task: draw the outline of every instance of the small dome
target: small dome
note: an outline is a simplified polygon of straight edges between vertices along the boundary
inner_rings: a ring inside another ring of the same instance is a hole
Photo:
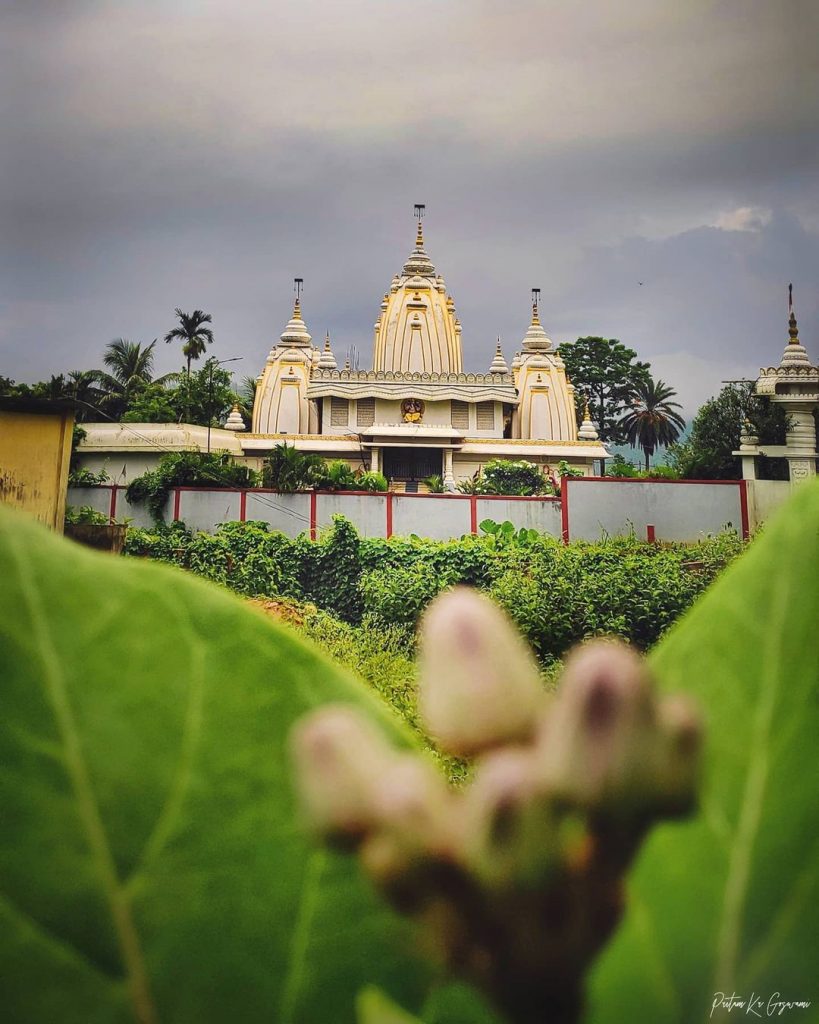
[[[800,342],[798,336],[798,329],[795,314],[791,310],[789,321],[789,333],[790,339],[784,351],[780,364],[781,369],[793,369],[801,367],[812,367],[806,348]]]
[[[577,434],[579,440],[592,441],[599,441],[599,435],[595,425],[591,419],[589,410],[588,399],[585,399],[584,412],[583,420]]]
[[[325,343],[318,362],[318,368],[323,369],[333,370],[337,369],[337,363],[330,346],[330,337],[328,331],[325,337]]]
[[[234,404],[232,410],[225,423],[225,429],[238,432],[247,429],[241,415],[237,404]]]
[[[490,373],[495,374],[504,375],[509,373],[509,369],[504,358],[501,347],[500,340],[498,340],[494,357],[490,366]]]

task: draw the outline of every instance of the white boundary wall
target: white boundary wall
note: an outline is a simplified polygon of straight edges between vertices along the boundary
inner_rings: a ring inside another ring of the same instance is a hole
[[[598,540],[604,536],[626,536],[633,532],[640,540],[695,541],[707,534],[716,534],[729,525],[747,537],[749,527],[748,488],[745,481],[707,482],[634,481],[611,478],[570,478],[564,481],[564,499],[539,497],[525,498],[457,495],[419,495],[352,492],[283,494],[261,489],[241,490],[185,488],[173,489],[166,508],[165,520],[179,519],[192,529],[213,532],[221,522],[259,520],[291,537],[307,531],[313,536],[332,525],[332,515],[341,514],[352,522],[363,537],[381,537],[416,534],[426,538],[444,540],[478,532],[482,520],[511,521],[516,528],[528,527],[565,540]],[[127,504],[124,486],[103,485],[97,487],[69,488],[68,503],[75,506],[88,505],[118,520],[128,519],[136,526],[150,527],[153,521],[144,506]]]
[[[568,478],[563,484],[565,498],[564,531],[570,539],[596,541],[605,536],[628,536],[632,531],[639,540],[676,541],[695,541],[709,534],[716,534],[729,527],[744,535],[748,532],[747,498],[744,481],[657,481],[622,478]]]

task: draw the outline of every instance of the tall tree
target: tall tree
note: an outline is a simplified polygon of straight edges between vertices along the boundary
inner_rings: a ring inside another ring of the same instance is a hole
[[[644,452],[646,470],[650,469],[650,459],[658,447],[666,447],[677,441],[686,424],[678,410],[682,407],[672,399],[676,396],[676,391],[661,380],[655,381],[649,377],[647,381],[640,381],[634,389],[630,409],[623,418],[621,422],[628,441],[632,446],[641,448]]]
[[[578,338],[575,343],[562,346],[560,353],[565,363],[568,377],[575,388],[588,396],[590,412],[602,441],[614,444],[625,444],[627,439],[621,420],[638,386],[650,381],[649,364],[637,360],[637,353],[617,340],[593,336]],[[584,403],[577,402],[578,423],[579,424]]]
[[[166,344],[179,339],[182,343],[182,351],[187,361],[187,380],[186,385],[190,391],[191,360],[200,358],[206,350],[208,344],[213,344],[213,331],[205,325],[212,322],[212,316],[198,309],[188,314],[178,307],[174,310],[180,324],[165,335]],[[190,418],[189,408],[185,415],[186,420]]]
[[[187,374],[190,375],[191,361],[199,358],[205,353],[208,344],[213,344],[213,331],[204,325],[212,323],[212,316],[198,309],[189,314],[184,312],[180,308],[176,308],[175,313],[179,321],[178,325],[166,334],[165,341],[169,343],[177,339],[182,342],[182,351],[187,361]]]

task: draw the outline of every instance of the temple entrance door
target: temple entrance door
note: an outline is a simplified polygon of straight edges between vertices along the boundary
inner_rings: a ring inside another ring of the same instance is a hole
[[[405,481],[421,481],[430,475],[442,475],[442,454],[440,449],[422,448],[385,448],[383,450],[383,472],[388,480]]]

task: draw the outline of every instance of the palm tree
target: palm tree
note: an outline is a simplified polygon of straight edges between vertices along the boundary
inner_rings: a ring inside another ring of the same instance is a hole
[[[249,425],[252,421],[253,409],[255,401],[257,386],[257,379],[249,375],[245,375],[242,379],[236,397],[237,403],[241,413]]]
[[[101,375],[99,371],[91,370],[75,371],[68,372],[65,388],[65,394],[76,402],[75,417],[78,422],[98,418],[101,411],[98,407],[104,403],[105,393],[101,386]]]
[[[187,360],[187,374],[190,378],[190,369],[192,360],[200,358],[206,350],[207,345],[213,342],[213,331],[204,325],[212,322],[212,316],[198,309],[189,314],[176,307],[175,313],[181,323],[165,335],[165,341],[169,343],[175,340],[181,340],[183,344],[182,351]]]
[[[651,377],[647,381],[638,383],[633,390],[631,402],[632,408],[620,422],[625,431],[629,443],[642,449],[645,455],[646,472],[650,467],[650,459],[657,447],[665,447],[677,441],[686,424],[680,413],[676,411],[681,408],[678,402],[669,400],[676,396],[676,391],[661,380],[654,381]]]
[[[207,345],[213,342],[213,331],[204,325],[212,322],[212,316],[198,309],[189,314],[177,307],[175,312],[180,324],[165,335],[165,342],[169,343],[177,339],[182,341],[182,351],[187,361],[187,386],[189,395],[190,387],[191,364],[192,360],[200,358],[206,350]],[[190,415],[190,404],[188,400],[186,414],[186,420]]]
[[[274,446],[263,467],[263,478],[264,486],[272,488],[282,493],[290,493],[310,489],[324,476],[325,462],[319,455],[302,453],[293,446],[289,446],[285,443]]]
[[[166,374],[156,380],[152,377],[155,340],[146,346],[119,337],[107,345],[102,361],[112,372],[101,372],[97,375],[104,390],[105,399],[113,414],[119,416],[125,412],[136,394],[148,384],[164,385],[178,377],[176,373]]]
[[[155,339],[151,344],[144,347],[139,343],[135,343],[123,338],[117,338],[108,344],[102,361],[112,372],[117,381],[124,385],[135,378],[145,382],[152,381]]]

